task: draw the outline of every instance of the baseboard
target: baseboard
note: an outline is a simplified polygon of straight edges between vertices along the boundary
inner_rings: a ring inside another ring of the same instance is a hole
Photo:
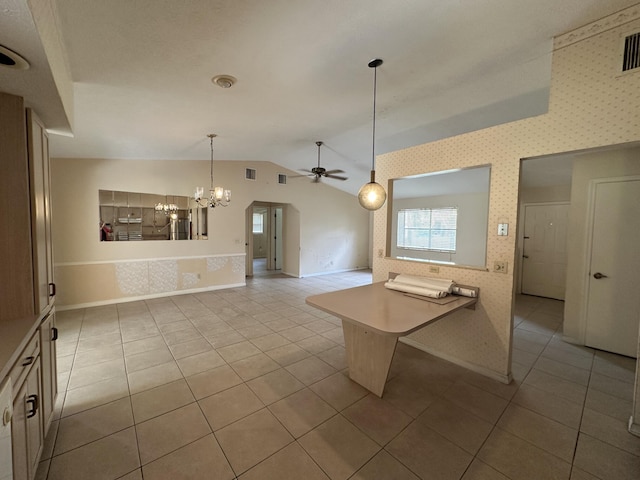
[[[490,369],[465,361],[430,348],[407,337],[400,337],[399,341],[406,344],[437,357],[487,377],[505,384],[509,384],[512,380],[512,376],[510,372],[507,375],[501,374]]]
[[[629,419],[628,426],[628,431],[632,434],[636,436],[640,437],[640,424],[638,423],[634,423],[634,418],[632,415]]]
[[[351,268],[338,270],[326,271],[301,275],[299,278],[304,278],[317,276],[334,274],[341,273],[349,272],[353,271],[366,270],[370,269],[370,267],[354,267],[356,268]]]
[[[218,285],[200,288],[164,292],[138,296],[124,297],[101,301],[70,305],[56,305],[56,310],[60,312],[61,311],[71,310],[122,303],[158,298],[177,295],[199,293],[224,289],[246,286],[245,282],[242,283]]]

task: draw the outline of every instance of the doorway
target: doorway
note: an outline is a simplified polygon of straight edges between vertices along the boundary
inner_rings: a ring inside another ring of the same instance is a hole
[[[246,209],[246,276],[267,276],[281,273],[283,268],[285,236],[283,232],[285,209],[283,205],[266,202],[254,202]]]

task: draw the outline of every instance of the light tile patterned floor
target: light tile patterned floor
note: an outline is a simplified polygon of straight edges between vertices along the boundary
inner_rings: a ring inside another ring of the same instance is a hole
[[[635,360],[568,344],[560,339],[563,302],[523,296],[516,300],[512,384],[504,385],[399,343],[383,400],[375,397],[348,379],[340,321],[303,303],[307,295],[370,283],[370,272],[352,272],[300,279],[277,276],[249,280],[246,287],[106,306],[58,313],[60,394],[56,419],[47,438],[37,478],[50,480],[269,479],[395,480],[410,479],[613,479],[640,479],[640,439],[625,431],[631,407]]]

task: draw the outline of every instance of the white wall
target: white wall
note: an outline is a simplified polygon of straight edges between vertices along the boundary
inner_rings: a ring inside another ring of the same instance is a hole
[[[483,193],[446,195],[394,200],[392,207],[393,211],[391,221],[391,257],[398,257],[409,256],[420,259],[452,262],[458,265],[480,266],[484,267],[486,263],[486,252],[487,220],[489,204],[489,192]],[[397,219],[399,210],[409,208],[443,208],[446,207],[458,207],[458,219],[456,245],[456,253],[435,252],[414,250],[409,251],[397,248]]]
[[[100,242],[98,234],[98,190],[103,189],[191,196],[195,186],[202,186],[209,177],[209,161],[168,161],[100,159],[73,159],[53,158],[52,163],[52,191],[54,254],[59,291],[65,292],[65,281],[72,282],[75,288],[88,282],[100,282],[100,276],[92,273],[91,265],[153,259],[208,257],[217,255],[234,256],[245,254],[245,209],[254,201],[289,204],[284,237],[293,250],[285,253],[286,273],[299,276],[368,267],[369,213],[359,206],[356,198],[322,183],[313,185],[305,178],[289,179],[286,185],[277,184],[277,175],[283,169],[269,162],[237,162],[215,161],[215,182],[232,190],[232,200],[229,206],[209,210],[208,240],[187,241]],[[256,181],[244,180],[245,167],[257,169]],[[76,305],[92,301],[75,298]],[[237,274],[228,284],[237,284]],[[216,278],[216,286],[222,286],[221,279]],[[82,275],[86,281],[78,282],[78,275]]]

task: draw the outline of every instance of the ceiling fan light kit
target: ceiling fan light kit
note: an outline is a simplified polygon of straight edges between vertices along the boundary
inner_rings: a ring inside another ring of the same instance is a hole
[[[380,59],[373,59],[368,63],[368,67],[374,69],[373,107],[372,149],[372,165],[370,181],[361,187],[358,193],[358,200],[361,206],[366,209],[372,211],[377,210],[383,206],[386,200],[386,192],[382,186],[375,182],[375,139],[376,117],[377,69],[384,61]]]
[[[337,174],[345,172],[339,169],[327,170],[320,166],[320,150],[323,143],[322,141],[316,141],[315,143],[318,149],[318,160],[317,167],[312,168],[311,170],[302,169],[300,170],[309,173],[305,176],[313,177],[312,183],[319,183],[321,178],[322,177],[334,179],[344,181],[348,178]]]

